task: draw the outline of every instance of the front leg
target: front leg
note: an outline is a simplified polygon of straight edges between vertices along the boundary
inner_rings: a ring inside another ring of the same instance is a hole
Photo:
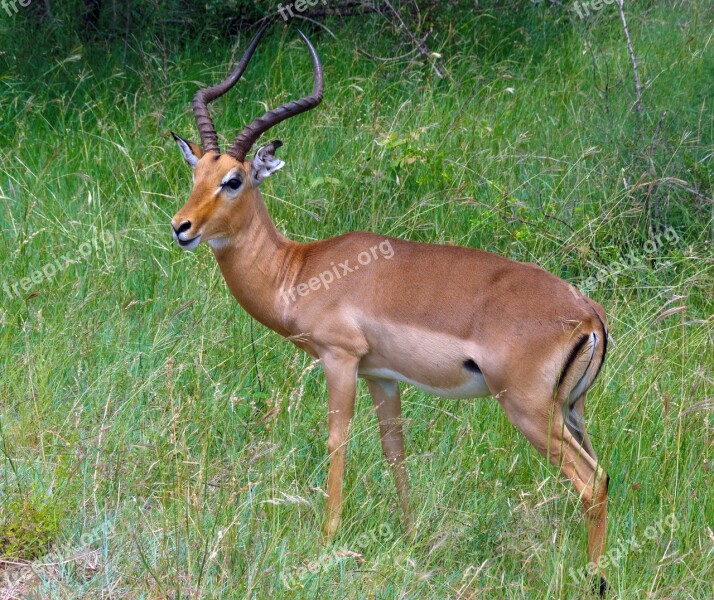
[[[358,364],[359,359],[346,353],[337,353],[331,352],[320,356],[326,376],[328,391],[328,451],[330,455],[330,462],[327,489],[328,496],[323,533],[326,539],[332,537],[339,526],[342,506],[342,492],[344,472],[346,460],[349,429],[354,410]]]

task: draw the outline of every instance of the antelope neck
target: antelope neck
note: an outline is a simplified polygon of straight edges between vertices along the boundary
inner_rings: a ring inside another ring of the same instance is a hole
[[[257,194],[250,201],[253,205],[248,223],[231,237],[226,244],[212,249],[229,289],[239,303],[251,316],[270,328],[284,335],[289,334],[276,305],[283,285],[297,266],[295,259],[298,243],[288,239],[277,230],[262,199]]]

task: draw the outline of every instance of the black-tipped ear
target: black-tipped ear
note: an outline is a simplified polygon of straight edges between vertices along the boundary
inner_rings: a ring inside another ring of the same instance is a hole
[[[252,176],[254,181],[258,184],[265,178],[284,166],[284,162],[276,157],[275,152],[284,144],[279,140],[275,140],[262,147],[257,151],[252,163]]]
[[[172,132],[170,132],[182,153],[185,160],[193,169],[203,155],[203,149],[195,143],[191,142]]]

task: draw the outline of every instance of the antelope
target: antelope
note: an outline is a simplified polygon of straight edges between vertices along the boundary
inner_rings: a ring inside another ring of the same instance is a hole
[[[318,360],[324,370],[328,393],[328,437],[329,467],[323,535],[328,539],[337,531],[341,516],[343,478],[358,377],[366,381],[377,415],[383,453],[392,470],[406,527],[410,525],[410,505],[401,416],[400,381],[444,398],[496,397],[510,421],[530,443],[569,479],[580,497],[586,523],[589,560],[594,563],[605,553],[608,476],[600,466],[584,425],[585,397],[604,363],[608,336],[603,308],[536,264],[520,262],[473,248],[417,243],[366,232],[353,232],[321,241],[299,243],[286,238],[273,224],[259,190],[263,180],[285,166],[275,153],[283,144],[278,139],[259,148],[251,160],[245,158],[260,136],[278,123],[316,107],[323,98],[323,70],[317,53],[305,34],[298,32],[311,56],[314,80],[312,94],[266,112],[243,129],[225,153],[220,152],[217,134],[206,105],[231,89],[242,75],[268,25],[256,34],[232,73],[217,86],[197,90],[192,104],[201,142],[200,146],[172,133],[185,161],[193,168],[193,189],[187,201],[171,220],[173,236],[183,250],[193,250],[204,241],[211,247],[230,293],[251,316]],[[604,569],[600,569],[599,593],[605,595]]]

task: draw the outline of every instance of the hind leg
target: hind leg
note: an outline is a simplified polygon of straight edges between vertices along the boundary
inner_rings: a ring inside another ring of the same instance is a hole
[[[590,444],[584,435],[582,445],[565,425],[559,410],[538,411],[538,405],[532,402],[524,401],[517,402],[512,399],[499,398],[511,422],[521,430],[534,447],[562,472],[570,481],[579,495],[586,523],[588,547],[588,561],[597,564],[605,552],[607,525],[607,510],[608,476],[598,465],[594,455],[587,451],[585,446]],[[604,596],[606,588],[604,568],[600,568],[600,594]],[[546,397],[539,407],[553,406],[552,398]]]
[[[405,464],[405,455],[403,437],[399,384],[394,380],[367,380],[368,387],[374,402],[378,418],[383,453],[392,470],[400,500],[405,527],[409,531],[411,520],[409,501],[409,488],[408,477]]]

